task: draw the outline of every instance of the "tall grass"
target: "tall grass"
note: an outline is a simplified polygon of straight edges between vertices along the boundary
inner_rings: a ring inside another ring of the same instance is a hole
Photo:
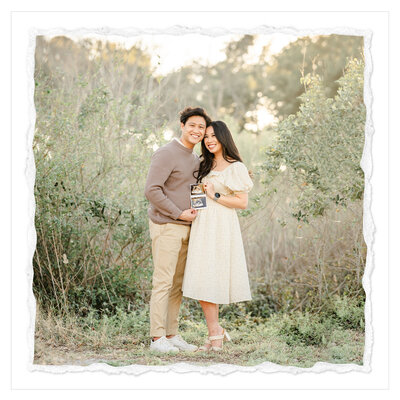
[[[326,212],[324,216],[313,219],[309,224],[298,221],[291,216],[290,200],[293,196],[293,189],[281,184],[281,191],[268,197],[261,209],[242,220],[242,233],[254,296],[254,306],[263,315],[275,311],[286,311],[307,310],[319,312],[329,303],[334,295],[355,297],[362,304],[365,296],[362,286],[362,279],[365,265],[366,249],[362,232],[362,201],[355,202],[347,207],[333,207]]]

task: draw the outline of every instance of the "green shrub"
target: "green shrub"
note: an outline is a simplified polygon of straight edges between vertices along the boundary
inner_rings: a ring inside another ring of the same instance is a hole
[[[349,329],[363,332],[365,326],[364,317],[364,302],[354,298],[342,297],[336,295],[327,301],[319,312],[311,313],[307,311],[303,313],[299,312],[293,312],[283,316],[280,332],[285,338],[286,343],[289,345],[299,344],[308,345],[324,345],[330,340],[330,336],[334,328]]]
[[[327,98],[322,81],[319,76],[309,74],[301,79],[307,91],[300,96],[301,102],[300,110],[295,114],[290,115],[279,123],[276,129],[278,138],[276,143],[267,149],[265,162],[262,167],[265,183],[271,186],[276,175],[284,175],[298,190],[297,199],[292,203],[293,216],[300,221],[309,222],[311,217],[323,215],[328,207],[332,204],[344,206],[351,202],[362,198],[364,189],[364,175],[360,165],[364,142],[365,116],[365,106],[363,102],[364,64],[362,60],[350,59],[347,64],[343,77],[338,80],[339,88],[335,98]]]
[[[328,323],[321,323],[317,317],[307,313],[296,312],[285,316],[279,333],[284,336],[285,340],[288,345],[292,345],[301,344],[307,346],[318,346],[326,343],[330,327]]]
[[[354,297],[353,299],[346,296],[341,296],[335,295],[329,300],[327,302],[321,313],[321,318],[332,319],[335,324],[345,329],[364,330],[365,326],[365,317],[364,313],[365,297],[360,298]]]
[[[99,59],[91,60],[88,47],[78,46],[68,39],[60,38],[48,42],[38,39],[37,53],[42,55],[35,60],[35,92],[36,124],[33,145],[36,167],[35,197],[36,205],[35,224],[37,235],[37,243],[33,261],[34,275],[33,289],[36,297],[44,307],[51,307],[63,312],[73,311],[85,314],[95,309],[103,313],[113,313],[117,308],[140,307],[148,300],[151,270],[151,246],[148,233],[147,202],[143,194],[146,175],[153,147],[164,143],[163,127],[157,112],[158,108],[157,85],[149,92],[151,76],[127,64],[128,71],[118,69],[115,63],[121,52],[116,48],[109,47],[100,49]],[[70,58],[56,67],[57,59],[53,56],[68,44],[64,51],[72,53]],[[135,94],[128,92],[119,77],[135,86]],[[77,77],[76,68],[69,68],[71,62],[83,69]],[[132,75],[133,80],[126,76],[125,72]]]

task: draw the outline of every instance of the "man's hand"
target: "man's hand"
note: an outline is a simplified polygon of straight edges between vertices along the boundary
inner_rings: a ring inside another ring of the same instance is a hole
[[[191,222],[192,221],[196,218],[197,214],[197,210],[191,208],[191,209],[184,210],[181,215],[180,215],[178,219]]]

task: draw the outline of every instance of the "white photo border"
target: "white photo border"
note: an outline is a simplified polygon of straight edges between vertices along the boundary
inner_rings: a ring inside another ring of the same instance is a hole
[[[13,220],[18,222],[12,235],[27,236],[27,247],[19,254],[13,239],[12,297],[14,318],[12,322],[13,338],[13,383],[17,388],[52,388],[62,382],[69,388],[77,375],[86,375],[80,382],[75,382],[76,388],[98,388],[85,372],[102,377],[101,387],[118,387],[119,378],[113,382],[103,377],[141,376],[162,372],[184,373],[193,372],[197,376],[211,374],[233,378],[240,373],[251,373],[266,377],[265,373],[274,373],[274,380],[267,383],[273,388],[301,387],[306,388],[325,388],[321,382],[316,383],[308,378],[316,373],[329,375],[330,385],[326,379],[324,385],[338,387],[334,382],[339,380],[344,388],[364,387],[361,382],[372,383],[368,376],[375,372],[373,350],[377,345],[375,334],[379,327],[372,322],[387,315],[378,315],[375,302],[385,305],[385,298],[379,299],[378,294],[388,290],[387,281],[381,279],[379,290],[370,282],[378,254],[381,258],[381,249],[377,252],[377,220],[372,207],[379,195],[373,188],[373,183],[380,178],[373,177],[372,161],[374,157],[374,171],[383,171],[375,163],[375,156],[381,160],[382,155],[375,155],[372,145],[374,130],[379,122],[379,135],[385,135],[382,111],[375,102],[375,89],[382,80],[374,79],[375,63],[378,58],[379,46],[386,48],[387,32],[384,25],[386,14],[377,11],[375,22],[369,17],[367,25],[331,19],[323,12],[319,13],[317,27],[305,28],[302,13],[302,26],[294,22],[292,11],[286,27],[276,13],[268,13],[263,16],[271,22],[260,25],[260,18],[247,19],[248,27],[229,21],[229,13],[224,13],[224,24],[232,26],[218,28],[210,13],[211,25],[206,27],[181,24],[161,24],[156,20],[148,20],[148,25],[133,28],[127,25],[126,13],[108,15],[110,22],[106,25],[107,15],[103,14],[97,21],[97,26],[79,28],[79,22],[73,20],[78,13],[68,13],[50,22],[51,13],[42,13],[43,20],[38,19],[39,13],[31,14],[34,18],[28,22],[26,18],[29,13],[13,13],[13,34],[19,37],[13,42],[13,66],[25,58],[25,65],[18,64],[13,73],[13,97],[12,107],[13,135],[13,164],[17,163],[12,173],[17,179],[13,187],[13,198],[18,198],[16,204],[22,215],[13,212]],[[300,36],[324,34],[339,34],[363,36],[365,43],[365,74],[364,99],[367,109],[367,119],[365,129],[365,145],[361,165],[365,174],[364,211],[364,237],[368,248],[367,261],[363,282],[367,297],[365,312],[366,320],[366,335],[364,365],[317,363],[311,368],[283,366],[267,362],[254,367],[220,364],[205,367],[182,363],[165,366],[146,366],[136,365],[121,367],[113,367],[103,364],[94,364],[85,367],[73,366],[45,366],[33,364],[34,327],[35,321],[35,300],[31,289],[33,276],[32,259],[36,243],[34,221],[35,205],[33,193],[35,170],[32,148],[35,120],[35,110],[33,100],[34,84],[33,80],[35,41],[37,35],[59,35],[73,33],[83,36],[87,34],[129,36],[148,34],[162,34],[179,35],[191,33],[213,36],[243,33],[260,34],[284,33]],[[375,379],[375,388],[384,388],[387,381],[386,375]],[[144,14],[132,12],[137,25],[143,21]],[[136,388],[127,377],[121,388]],[[168,379],[162,382],[168,387],[174,381],[180,387],[176,379]],[[343,372],[358,378],[341,379]],[[27,347],[23,346],[21,330],[25,333]],[[156,13],[145,13],[149,17],[162,16]],[[295,378],[300,375],[306,378],[304,383]],[[89,25],[96,25],[96,19],[92,19]],[[62,20],[63,24],[58,26],[54,24]],[[277,379],[277,374],[283,375],[283,379]],[[372,295],[372,285],[377,294]],[[83,372],[83,374],[69,374],[72,372]],[[151,380],[146,379],[150,389]],[[21,362],[28,367],[22,369]],[[373,138],[380,142],[382,137]],[[29,316],[29,323],[23,317]],[[20,268],[14,267],[17,261]],[[312,13],[315,20],[317,13]],[[15,31],[23,26],[22,31]],[[332,26],[333,22],[340,27]],[[384,85],[383,92],[388,89]]]

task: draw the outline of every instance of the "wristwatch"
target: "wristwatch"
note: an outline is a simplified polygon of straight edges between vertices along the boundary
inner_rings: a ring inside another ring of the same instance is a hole
[[[217,200],[221,197],[220,193],[216,192],[214,195],[214,196],[213,200],[215,201],[219,201]]]

